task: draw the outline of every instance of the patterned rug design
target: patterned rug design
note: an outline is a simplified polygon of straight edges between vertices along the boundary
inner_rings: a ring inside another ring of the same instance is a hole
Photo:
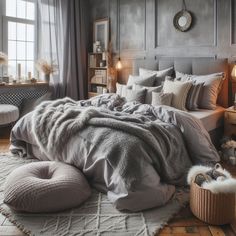
[[[124,212],[117,211],[109,201],[105,195],[94,190],[92,195],[84,204],[77,208],[62,212],[50,214],[31,214],[14,212],[3,203],[3,194],[5,178],[11,171],[20,166],[33,161],[34,160],[26,160],[19,157],[16,157],[11,154],[6,154],[0,153],[0,212],[6,216],[13,223],[27,235],[42,236],[103,236],[135,236],[146,236],[155,235],[170,219],[173,215],[177,213],[188,200],[188,193],[183,190],[179,191],[168,204],[163,207],[136,213]]]

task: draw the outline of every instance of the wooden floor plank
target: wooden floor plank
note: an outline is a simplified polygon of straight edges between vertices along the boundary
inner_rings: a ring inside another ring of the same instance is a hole
[[[9,138],[8,140],[6,139],[0,139],[0,152],[8,152],[9,150],[10,143],[9,142]]]
[[[168,225],[174,227],[189,226],[206,226],[207,224],[197,219],[198,218],[191,217],[191,218],[175,219],[171,221]]]
[[[202,236],[212,236],[212,235],[208,227],[209,226],[200,226],[198,227],[199,233],[199,235]]]
[[[218,226],[209,226],[209,229],[212,235],[213,236],[228,236],[226,235],[225,235],[224,231]]]
[[[173,233],[171,234],[158,234],[158,236],[199,236],[199,233]]]

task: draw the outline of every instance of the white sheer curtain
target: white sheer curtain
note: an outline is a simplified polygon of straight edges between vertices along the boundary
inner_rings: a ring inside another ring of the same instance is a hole
[[[38,34],[38,58],[42,58],[55,63],[58,65],[58,72],[52,76],[52,84],[54,85],[56,97],[68,96],[74,99],[84,99],[86,96],[87,76],[86,63],[87,65],[88,31],[88,0],[38,0],[38,18],[37,22]]]

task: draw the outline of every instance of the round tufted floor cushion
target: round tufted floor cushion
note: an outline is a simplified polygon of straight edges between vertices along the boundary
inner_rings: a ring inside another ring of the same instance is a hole
[[[89,185],[83,174],[75,167],[59,162],[43,161],[42,162],[38,162],[27,164],[16,169],[9,175],[5,183],[4,198],[4,203],[15,210],[19,211],[39,213],[42,212],[54,212],[63,210],[77,206],[84,202],[91,194],[91,190]]]
[[[19,110],[16,106],[8,104],[0,104],[0,125],[4,125],[9,124],[16,121],[19,117]]]

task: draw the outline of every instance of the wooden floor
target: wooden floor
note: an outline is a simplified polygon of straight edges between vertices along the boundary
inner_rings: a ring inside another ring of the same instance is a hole
[[[162,229],[158,235],[163,236],[236,236],[236,220],[230,225],[220,226],[222,227],[208,225],[195,218],[190,211],[189,207],[186,207],[175,217],[171,220],[167,226]],[[0,214],[0,236],[23,236],[24,234],[19,231],[15,226],[8,221],[5,217]],[[0,152],[7,152],[9,149],[9,140],[8,135],[4,135],[0,133]],[[236,177],[236,168],[227,166],[225,167]]]

